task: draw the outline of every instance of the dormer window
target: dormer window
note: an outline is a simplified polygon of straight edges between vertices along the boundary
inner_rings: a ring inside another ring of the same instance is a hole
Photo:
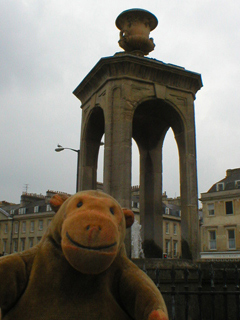
[[[165,214],[169,215],[170,214],[170,210],[167,206],[165,209]]]
[[[39,211],[39,206],[34,206],[34,213],[38,213]]]
[[[26,208],[19,208],[18,212],[20,216],[21,213],[22,214],[26,214]]]
[[[216,186],[217,191],[223,191],[224,189],[224,183],[218,183]]]
[[[235,186],[236,188],[240,188],[240,180],[236,180],[235,182]]]

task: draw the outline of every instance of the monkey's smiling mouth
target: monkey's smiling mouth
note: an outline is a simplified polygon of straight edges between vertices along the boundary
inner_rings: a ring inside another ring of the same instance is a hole
[[[104,250],[105,250],[109,249],[113,247],[118,243],[116,242],[107,246],[90,247],[82,245],[72,239],[68,233],[69,232],[66,232],[66,236],[71,243],[76,246],[82,249],[91,250],[99,251]]]

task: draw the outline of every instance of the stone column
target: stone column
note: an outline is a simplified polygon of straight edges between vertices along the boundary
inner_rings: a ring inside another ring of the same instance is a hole
[[[114,197],[120,204],[123,207],[131,208],[131,151],[132,147],[131,143],[132,133],[132,118],[131,113],[128,109],[125,101],[122,97],[122,88],[120,84],[118,86],[114,87],[111,92],[111,105],[106,113],[105,124],[105,142],[104,165],[104,191]],[[128,230],[125,241],[128,255],[130,256],[131,242],[130,232]]]

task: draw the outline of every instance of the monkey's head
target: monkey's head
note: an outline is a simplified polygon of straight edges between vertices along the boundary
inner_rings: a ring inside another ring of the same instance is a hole
[[[124,241],[126,229],[132,225],[134,220],[134,213],[130,210],[122,209],[116,200],[110,196],[102,192],[96,191],[83,191],[75,194],[67,199],[58,195],[54,196],[50,202],[52,206],[57,212],[51,224],[50,229],[56,241],[60,243],[64,255],[68,262],[77,270],[82,273],[89,274],[98,274],[106,270],[112,263],[124,245]]]

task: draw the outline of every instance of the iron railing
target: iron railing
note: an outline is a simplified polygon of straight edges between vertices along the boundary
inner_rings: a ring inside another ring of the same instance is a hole
[[[231,280],[228,276],[228,270],[225,268],[214,270],[213,265],[210,266],[210,270],[202,270],[200,266],[194,270],[186,268],[176,269],[173,265],[171,270],[164,270],[157,268],[155,270],[146,269],[145,264],[142,269],[146,273],[152,278],[162,294],[167,305],[170,320],[240,320],[240,298],[239,275],[239,270],[236,264],[231,271]],[[166,272],[170,273],[168,280],[163,280],[166,276]],[[189,280],[190,271],[191,273],[191,279]],[[216,272],[217,271],[218,275],[216,278]],[[161,273],[165,275],[161,277]],[[196,275],[193,277],[193,272]]]

